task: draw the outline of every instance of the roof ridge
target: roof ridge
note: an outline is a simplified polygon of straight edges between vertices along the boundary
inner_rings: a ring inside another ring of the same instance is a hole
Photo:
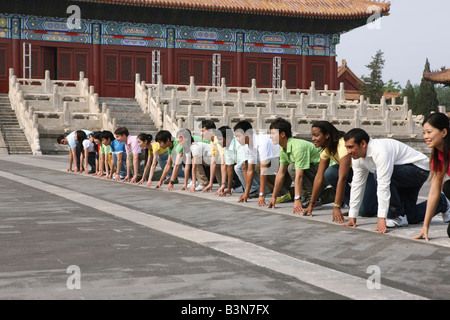
[[[308,18],[351,19],[369,17],[373,15],[376,10],[371,10],[371,6],[375,5],[379,7],[381,15],[389,15],[391,2],[377,0],[292,0],[288,1],[274,0],[188,0],[76,0],[74,1],[101,3],[116,5],[145,6],[152,7],[166,7],[176,9],[205,10],[256,14],[294,16]]]

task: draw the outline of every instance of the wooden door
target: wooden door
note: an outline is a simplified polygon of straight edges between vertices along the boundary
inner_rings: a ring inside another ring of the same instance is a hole
[[[9,75],[8,68],[8,48],[7,44],[0,44],[0,93],[7,93],[9,89],[8,85],[9,81],[8,79]]]
[[[49,69],[50,75],[50,79],[54,80],[55,78],[56,80],[57,61],[56,57],[57,53],[56,52],[56,48],[52,47],[44,47],[42,48],[43,56],[43,74],[45,77],[45,71]]]

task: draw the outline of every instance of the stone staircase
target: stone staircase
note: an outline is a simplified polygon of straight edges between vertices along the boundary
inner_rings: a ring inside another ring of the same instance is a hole
[[[116,118],[117,122],[117,127],[126,127],[129,131],[130,135],[138,135],[141,133],[149,133],[155,136],[157,129],[149,114],[144,114],[136,100],[132,98],[99,98],[99,105],[101,109],[103,103],[107,103],[107,109],[109,109],[111,114],[111,118]]]
[[[7,94],[0,94],[0,123],[2,127],[3,133],[0,132],[2,136],[4,142],[9,148],[9,154],[32,154],[30,146],[25,136],[23,131],[20,127],[15,112],[11,108],[9,98]]]

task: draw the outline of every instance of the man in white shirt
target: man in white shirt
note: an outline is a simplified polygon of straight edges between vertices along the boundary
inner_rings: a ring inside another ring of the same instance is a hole
[[[276,175],[279,165],[279,150],[280,146],[273,143],[269,134],[255,134],[250,123],[244,120],[237,123],[233,129],[236,139],[241,145],[248,145],[246,154],[248,162],[248,166],[245,181],[245,190],[244,195],[240,197],[239,202],[247,202],[247,200],[250,196],[250,191],[255,172],[256,171],[260,171],[260,188],[258,200],[258,206],[265,206],[266,185],[268,188],[269,192],[273,192]],[[279,194],[283,195],[289,191],[289,187],[283,186]]]
[[[238,192],[244,192],[245,186],[245,176],[247,169],[247,158],[246,153],[247,145],[241,145],[236,139],[231,128],[227,126],[223,126],[218,129],[217,141],[224,148],[224,161],[226,168],[226,176],[223,176],[223,181],[217,193],[221,196],[232,194],[232,189],[233,187],[236,193],[236,187],[243,190]],[[250,191],[250,199],[254,195],[257,197],[259,193],[260,186],[259,185],[259,176],[255,175],[252,181],[252,185]],[[228,185],[224,185],[225,180],[227,180]]]
[[[363,199],[367,177],[370,172],[374,173],[377,181],[378,218],[377,231],[384,234],[387,227],[407,226],[409,223],[414,224],[423,222],[425,211],[418,208],[417,201],[419,192],[429,175],[429,158],[405,144],[393,139],[371,139],[364,130],[356,128],[351,130],[344,136],[345,144],[348,152],[352,157],[353,177],[350,198],[349,222],[344,225],[356,227],[356,218]]]

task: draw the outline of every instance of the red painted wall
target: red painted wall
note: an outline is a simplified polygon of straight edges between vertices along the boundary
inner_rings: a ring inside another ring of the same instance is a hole
[[[66,80],[75,80],[79,78],[79,71],[85,71],[85,75],[89,80],[90,85],[94,85],[96,93],[104,97],[134,97],[134,88],[135,74],[139,73],[144,81],[150,83],[152,79],[152,50],[160,50],[161,74],[163,78],[163,83],[180,84],[189,84],[189,77],[194,75],[196,85],[212,85],[212,54],[221,53],[221,77],[226,79],[226,86],[251,86],[251,78],[255,78],[257,87],[272,87],[272,68],[274,55],[259,53],[221,52],[184,49],[148,48],[39,41],[26,41],[32,44],[32,78],[44,79],[45,70],[51,70],[51,79]],[[337,64],[334,57],[286,55],[279,55],[281,59],[281,79],[286,80],[287,88],[299,88],[306,89],[310,87],[311,81],[315,80],[317,89],[322,89],[326,83],[333,90],[338,89]],[[0,39],[0,92],[5,94],[8,90],[8,69],[14,67],[16,76],[22,77],[22,40]]]

